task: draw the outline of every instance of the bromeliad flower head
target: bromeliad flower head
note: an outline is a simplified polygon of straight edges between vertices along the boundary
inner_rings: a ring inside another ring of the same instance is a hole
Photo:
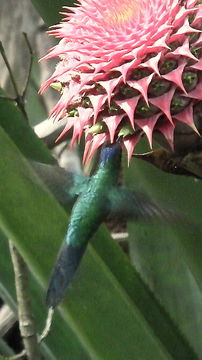
[[[161,133],[173,149],[174,143],[174,131],[178,123],[184,123],[197,132],[197,128],[194,121],[194,109],[202,99],[202,51],[202,6],[201,1],[193,0],[97,0],[79,0],[79,5],[74,8],[64,8],[67,12],[62,13],[65,17],[62,23],[52,28],[50,34],[62,39],[44,58],[60,57],[60,60],[53,74],[42,87],[41,92],[51,85],[61,91],[61,97],[51,113],[51,117],[55,119],[67,118],[67,124],[60,137],[64,135],[72,128],[73,132],[71,144],[73,146],[76,140],[80,141],[82,134],[85,133],[85,141],[84,161],[88,160],[99,147],[106,142],[112,142],[121,141],[126,149],[130,160],[136,144],[144,134],[152,148],[153,132]]]

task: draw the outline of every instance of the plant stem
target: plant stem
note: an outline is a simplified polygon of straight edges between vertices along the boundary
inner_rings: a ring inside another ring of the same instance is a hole
[[[38,339],[38,343],[40,343],[46,338],[49,333],[51,329],[52,321],[54,313],[54,309],[52,308],[53,307],[49,308],[47,317],[45,326],[41,334]]]
[[[10,357],[6,357],[2,356],[0,359],[1,360],[1,359],[4,360],[18,360],[24,357],[25,355],[26,357],[26,351],[24,350],[18,354],[15,355]]]
[[[10,252],[14,270],[15,278],[16,293],[18,305],[19,326],[25,349],[28,360],[41,360],[42,358],[40,354],[36,331],[32,312],[28,292],[28,274],[27,267],[23,259],[11,241],[9,241]]]
[[[30,62],[28,71],[27,76],[22,94],[22,99],[24,100],[26,94],[30,79],[31,75],[32,68],[33,64],[34,56],[32,48],[27,35],[24,31],[23,34],[27,47],[29,51],[30,57]]]
[[[15,92],[17,98],[19,95],[18,88],[16,83],[15,78],[14,76],[8,60],[2,43],[0,40],[0,52],[2,56],[9,73],[10,78]]]

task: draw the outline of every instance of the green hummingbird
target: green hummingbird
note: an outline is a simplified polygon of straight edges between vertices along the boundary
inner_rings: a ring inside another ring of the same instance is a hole
[[[169,219],[173,218],[173,212],[158,205],[150,199],[147,194],[134,191],[118,185],[118,181],[121,167],[121,155],[122,151],[120,143],[112,145],[107,145],[101,150],[98,168],[94,175],[90,177],[81,176],[69,173],[57,166],[34,163],[32,165],[52,192],[63,205],[72,202],[77,198],[72,210],[67,232],[51,276],[47,292],[46,301],[49,308],[55,308],[62,299],[77,270],[89,241],[99,227],[108,217],[139,221],[139,220],[148,221],[156,218],[165,219]]]

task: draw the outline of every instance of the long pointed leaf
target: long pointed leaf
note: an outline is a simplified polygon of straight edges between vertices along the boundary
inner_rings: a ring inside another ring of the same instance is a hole
[[[181,248],[186,261],[192,272],[199,286],[202,291],[202,268],[201,264],[202,254],[202,244],[201,239],[202,235],[201,218],[202,182],[191,178],[166,174],[148,164],[136,160],[132,163],[134,167],[130,169],[129,175],[131,184],[141,184],[141,187],[145,189],[156,199],[158,199],[172,208],[185,214],[189,220],[189,224],[184,223],[184,226],[173,226],[171,230],[172,236]]]
[[[200,199],[202,192],[200,181],[195,181],[192,179],[165,174],[149,165],[135,159],[132,163],[129,171],[127,171],[127,183],[136,189],[139,187],[143,190],[148,191],[154,200],[158,199],[169,207],[186,214],[189,223],[175,225],[171,226],[158,223],[158,222],[153,225],[137,225],[131,223],[129,226],[131,255],[133,262],[144,279],[169,312],[188,339],[199,355],[202,356],[201,336],[202,326],[202,319],[200,315],[202,310],[202,294],[201,290],[202,278],[201,257],[202,251],[201,240],[202,232],[200,226]],[[189,267],[195,278],[190,274]]]
[[[53,163],[53,159],[50,153],[44,144],[36,136],[33,130],[24,118],[22,114],[14,103],[9,100],[3,99],[0,98],[0,112],[1,110],[0,124],[4,130],[11,138],[19,149],[27,158],[38,161],[44,162],[48,162]],[[6,96],[6,93],[0,89],[0,96]]]
[[[135,357],[149,360],[170,359],[169,354],[161,343],[136,305],[129,296],[129,291],[125,289],[110,268],[90,246],[74,282],[74,286],[70,289],[62,313],[65,320],[89,355],[94,359],[106,358],[122,360],[124,358],[131,359]],[[43,286],[46,282],[58,248],[58,243],[65,233],[66,215],[54,199],[43,187],[39,180],[15,146],[0,128],[0,138],[2,146],[0,161],[0,192],[4,195],[0,197],[0,220],[3,230],[16,244],[36,277]],[[188,352],[188,359],[196,359]]]
[[[53,0],[55,1],[49,0],[42,0],[44,1],[38,0],[31,0],[33,4],[34,5],[46,24],[49,25],[57,24],[61,19],[61,17],[59,14],[60,11],[62,11],[62,7],[65,6],[71,6],[75,4],[74,0]]]

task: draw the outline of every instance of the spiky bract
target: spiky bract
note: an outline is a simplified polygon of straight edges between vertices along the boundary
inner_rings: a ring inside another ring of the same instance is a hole
[[[108,141],[112,143],[120,140],[126,149],[130,160],[135,147],[141,136],[146,135],[151,148],[152,146],[153,132],[161,133],[172,148],[174,143],[174,131],[178,123],[185,124],[197,132],[197,125],[194,120],[195,109],[202,99],[202,57],[201,53],[202,39],[202,8],[201,1],[191,0],[110,0],[80,0],[78,6],[74,8],[65,8],[64,19],[62,23],[52,28],[50,34],[61,39],[58,45],[51,49],[45,59],[59,56],[60,60],[53,74],[42,87],[42,91],[52,84],[60,89],[62,96],[52,111],[51,116],[55,119],[67,118],[67,124],[61,136],[73,128],[72,145],[85,133],[86,142],[84,156],[84,160],[88,160],[101,145]]]

